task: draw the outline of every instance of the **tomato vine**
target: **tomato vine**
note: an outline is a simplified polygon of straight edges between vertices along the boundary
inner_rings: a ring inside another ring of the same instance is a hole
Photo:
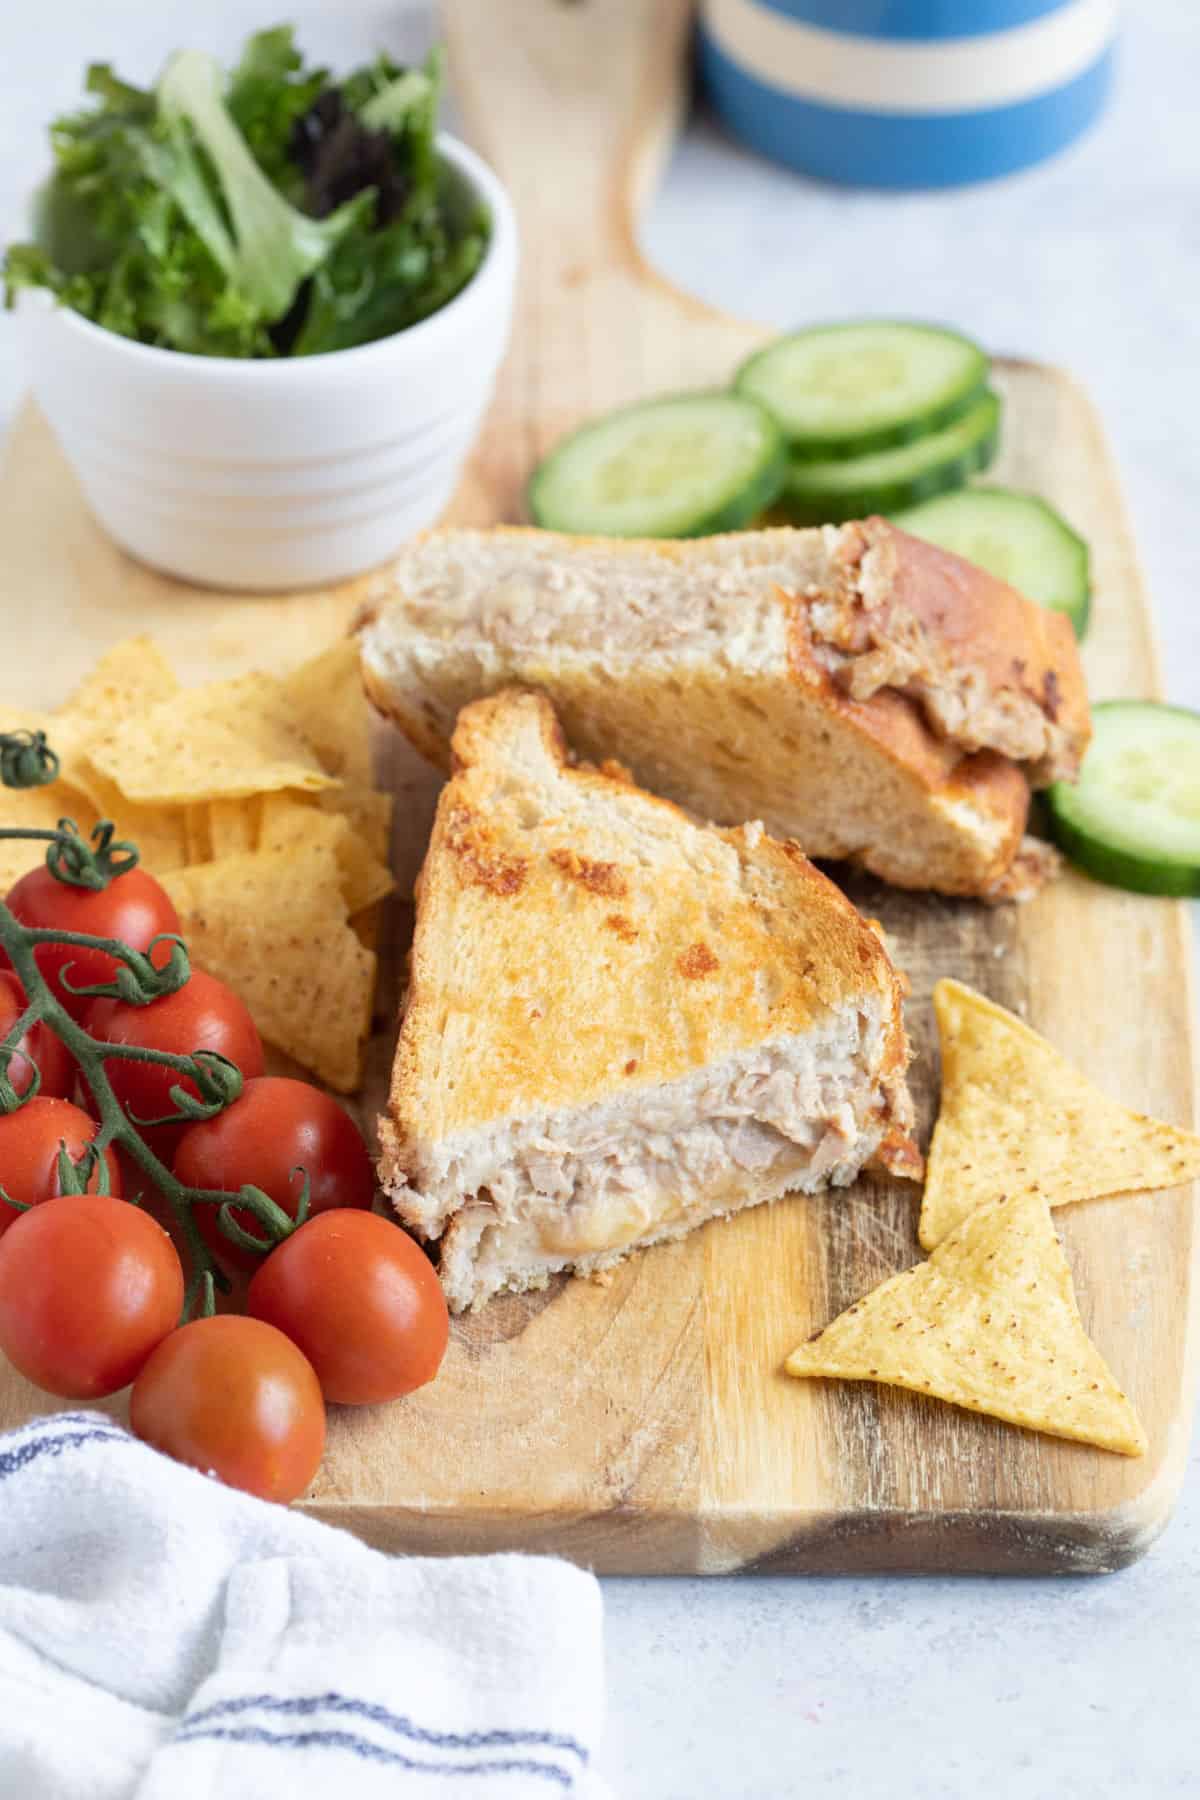
[[[178,1078],[168,1093],[175,1111],[165,1118],[140,1124],[191,1123],[215,1117],[240,1096],[244,1080],[238,1066],[218,1052],[200,1049],[188,1055],[98,1040],[69,1013],[38,966],[36,947],[50,943],[105,953],[117,964],[111,980],[75,987],[67,978],[68,964],[59,977],[70,994],[91,997],[110,996],[132,1006],[147,1005],[185,986],[192,969],[183,939],[160,933],[143,953],[118,939],[24,925],[0,900],[0,943],[25,993],[27,1005],[0,1044],[0,1116],[15,1113],[37,1095],[42,1078],[27,1049],[19,1053],[32,1067],[27,1085],[18,1093],[8,1070],[22,1040],[35,1024],[43,1021],[74,1057],[93,1102],[101,1128],[76,1163],[60,1148],[59,1169],[68,1189],[83,1193],[98,1162],[103,1178],[105,1150],[121,1148],[167,1202],[186,1248],[190,1266],[182,1316],[213,1313],[216,1290],[227,1291],[230,1282],[205,1241],[194,1216],[198,1207],[216,1208],[222,1235],[242,1248],[265,1254],[305,1222],[309,1212],[310,1182],[306,1172],[294,1220],[261,1189],[248,1183],[236,1191],[188,1187],[163,1162],[116,1099],[105,1064],[115,1060],[150,1062],[166,1068]],[[53,830],[0,826],[0,840],[45,841],[47,866],[57,881],[99,892],[138,865],[136,846],[115,840],[113,823],[101,820],[86,841],[72,820],[63,817]],[[60,762],[41,731],[0,732],[0,785],[21,790],[48,784],[57,778]],[[234,1210],[249,1213],[262,1236],[246,1231]],[[0,1185],[0,1203],[16,1206]]]

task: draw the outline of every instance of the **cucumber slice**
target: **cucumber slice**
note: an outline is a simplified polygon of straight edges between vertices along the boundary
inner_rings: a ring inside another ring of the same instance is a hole
[[[528,490],[529,512],[538,525],[565,532],[623,537],[688,537],[739,529],[777,497],[787,470],[786,448],[780,430],[768,412],[751,399],[727,391],[667,396],[621,409],[585,425],[554,448],[533,473]]]
[[[963,485],[969,476],[988,465],[998,443],[1001,402],[995,393],[987,389],[968,411],[952,424],[913,443],[859,457],[821,461],[793,460],[773,516],[797,524],[834,523],[875,513],[891,514],[922,500]]]
[[[1090,604],[1089,546],[1050,505],[1035,496],[998,487],[981,486],[951,493],[892,515],[893,523],[917,537],[954,552],[1001,579],[1043,606],[1067,613],[1080,640],[1086,629]]]
[[[1046,793],[1056,839],[1071,860],[1099,881],[1144,893],[1178,896],[1200,896],[1200,713],[1152,702],[1114,701],[1093,708],[1094,735],[1077,784],[1055,783]]]
[[[735,388],[765,404],[776,415],[795,454],[815,457],[856,456],[907,442],[940,428],[968,409],[986,387],[990,362],[979,346],[961,334],[930,325],[888,321],[857,321],[811,328],[786,336],[750,358],[735,375]]]

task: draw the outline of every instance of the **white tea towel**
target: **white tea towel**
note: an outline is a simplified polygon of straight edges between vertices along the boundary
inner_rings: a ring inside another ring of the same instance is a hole
[[[604,1711],[600,1600],[595,1578],[555,1559],[512,1555],[456,1559],[390,1558],[293,1512],[248,1498],[165,1459],[99,1413],[75,1412],[47,1417],[0,1439],[0,1800],[329,1800],[390,1800],[602,1799],[607,1791],[590,1766]]]

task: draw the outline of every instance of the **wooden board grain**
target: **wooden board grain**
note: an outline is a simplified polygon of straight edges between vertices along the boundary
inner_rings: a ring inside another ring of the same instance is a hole
[[[1140,1463],[1035,1436],[897,1391],[786,1380],[778,1366],[792,1345],[886,1275],[917,1259],[915,1195],[905,1185],[873,1178],[827,1200],[782,1202],[653,1252],[620,1269],[609,1287],[561,1280],[542,1295],[503,1299],[456,1325],[444,1372],[430,1389],[393,1408],[337,1413],[311,1510],[390,1549],[452,1551],[507,1547],[558,1550],[605,1571],[927,1569],[1104,1571],[1136,1557],[1164,1522],[1184,1467],[1193,1391],[1193,1218],[1188,1192],[1087,1203],[1058,1213],[1087,1325],[1143,1414],[1152,1447]],[[681,94],[688,7],[680,0],[512,0],[502,9],[462,0],[444,7],[458,89],[473,136],[514,190],[525,258],[514,343],[490,417],[450,517],[480,523],[521,516],[521,488],[532,462],[564,428],[595,411],[658,389],[719,382],[763,334],[672,291],[642,263],[633,238],[636,210],[669,144]],[[914,1087],[927,1131],[938,1094],[930,989],[938,975],[955,974],[1019,1010],[1101,1084],[1131,1105],[1187,1125],[1194,1105],[1189,947],[1182,907],[1108,891],[1069,874],[1028,907],[992,909],[854,883],[854,896],[883,920],[913,984]],[[53,704],[106,646],[133,630],[154,630],[189,676],[292,663],[345,629],[371,579],[323,594],[250,599],[189,589],[133,565],[97,533],[39,416],[22,418],[0,479],[0,685],[29,704]],[[1093,696],[1152,695],[1160,690],[1147,602],[1107,451],[1089,404],[1065,375],[1009,360],[997,369],[1008,421],[996,478],[1043,492],[1092,540],[1097,594],[1085,659]],[[419,862],[436,784],[429,770],[390,737],[379,750],[399,797],[395,854],[402,878]],[[363,1116],[370,1119],[384,1091],[406,911],[393,912]],[[9,1371],[0,1371],[0,1428],[44,1410],[45,1402]]]

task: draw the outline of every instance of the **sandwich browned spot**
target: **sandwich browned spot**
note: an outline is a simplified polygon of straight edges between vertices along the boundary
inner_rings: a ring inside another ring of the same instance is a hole
[[[715,972],[719,966],[718,959],[707,944],[700,942],[689,947],[677,960],[677,966],[681,975],[688,979],[698,979]]]
[[[596,861],[580,855],[571,848],[560,848],[550,852],[550,859],[567,878],[577,881],[588,890],[598,895],[616,898],[624,897],[628,890],[624,875],[614,862]]]
[[[528,859],[502,851],[495,845],[489,827],[468,808],[460,807],[452,810],[447,821],[446,847],[458,860],[462,880],[500,895],[516,894],[524,882]]]
[[[634,942],[639,934],[630,920],[623,915],[614,913],[607,916],[604,923],[619,936],[624,942]]]

